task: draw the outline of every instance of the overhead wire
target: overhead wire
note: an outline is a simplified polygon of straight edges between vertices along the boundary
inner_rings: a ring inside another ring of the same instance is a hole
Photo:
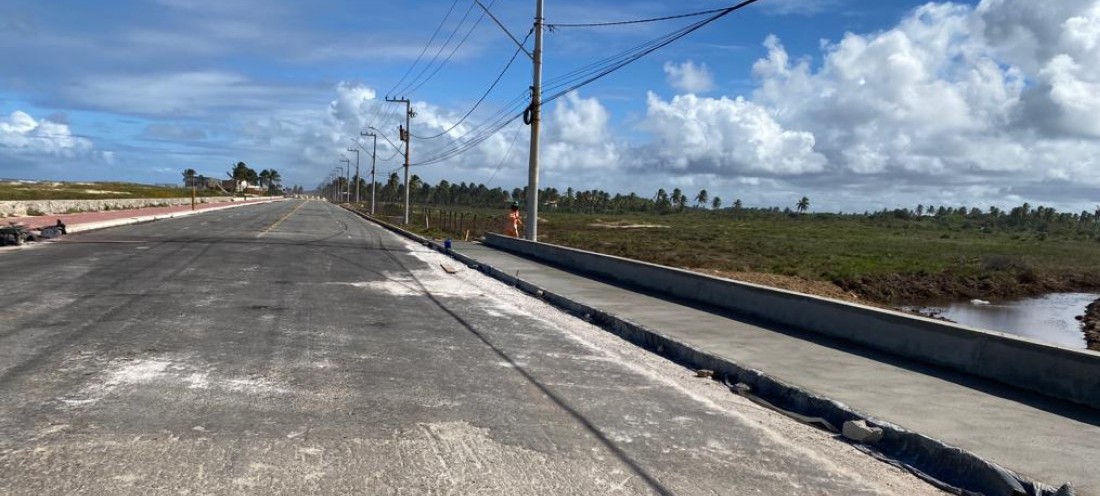
[[[453,57],[457,52],[466,42],[472,34],[475,29],[479,26],[486,16],[484,10],[467,31],[463,38],[454,47],[445,59],[421,82],[408,90],[408,93],[414,93],[426,83],[432,79]],[[492,0],[488,7],[491,7],[496,1]]]
[[[547,103],[606,76],[639,59],[682,38],[695,31],[723,17],[754,3],[760,0],[744,0],[736,5],[719,10],[711,16],[659,38],[650,43],[643,49],[625,56],[618,61],[602,69],[589,73],[588,77],[565,88],[542,100],[542,103]]]
[[[634,20],[591,23],[549,23],[545,26],[551,30],[559,28],[603,27],[608,26],[617,26],[653,22],[706,15],[723,11],[725,8],[719,8],[702,11],[661,17]]]
[[[706,18],[611,56],[550,79],[543,89],[553,91],[551,95],[542,99],[543,105],[604,77],[649,54],[674,42],[723,17],[760,0],[746,0],[730,7],[664,17],[607,23],[569,24],[547,25],[559,27],[583,27],[623,25],[700,16],[712,14]],[[410,165],[423,166],[441,162],[476,147],[522,116],[526,111],[516,113],[517,107],[515,103],[510,103],[484,122],[436,150],[431,157]],[[512,144],[518,136],[518,130]]]
[[[408,88],[410,88],[417,83],[427,70],[433,66],[438,61],[439,57],[451,42],[469,17],[475,6],[475,2],[471,1],[467,10],[463,16],[451,31],[446,41],[443,42],[436,51],[432,58],[432,60],[422,67],[415,77],[403,86],[401,86],[397,89],[395,94],[399,94],[403,95],[408,92]]]
[[[416,59],[394,86],[389,89],[386,94],[392,94],[393,90],[400,86],[412,71],[419,63],[429,48],[457,5],[459,0],[454,0],[451,6],[444,17],[437,26],[428,41],[425,45]]]
[[[430,136],[424,136],[412,135],[417,138],[426,140],[438,138],[449,133],[465,121],[484,101],[491,92],[495,89],[497,85],[510,68],[523,49],[522,43],[515,51],[510,59],[489,87],[466,113],[453,125],[440,133]],[[533,28],[528,34],[523,43],[525,43],[533,32]]]

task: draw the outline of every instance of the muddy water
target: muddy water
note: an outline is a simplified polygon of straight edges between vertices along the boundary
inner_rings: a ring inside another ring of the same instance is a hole
[[[929,311],[937,312],[944,317],[963,325],[1015,334],[1067,347],[1084,349],[1086,344],[1080,324],[1074,317],[1084,314],[1086,306],[1097,299],[1100,295],[1088,293],[1057,293],[1035,298],[1004,301],[991,301],[988,305],[972,302],[962,302],[941,306],[925,307]]]

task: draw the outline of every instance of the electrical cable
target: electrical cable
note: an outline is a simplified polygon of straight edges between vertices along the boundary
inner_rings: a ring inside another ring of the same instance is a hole
[[[459,41],[444,60],[421,82],[407,91],[411,94],[414,93],[420,88],[434,77],[453,57],[460,47],[464,45],[473,32],[480,24],[484,19],[486,14],[483,11],[478,18],[466,33],[464,37]],[[490,8],[496,0],[490,1]]]
[[[689,34],[727,15],[759,1],[760,0],[745,0],[736,5],[722,9],[715,14],[701,21],[697,22],[663,37],[659,38],[660,42],[626,58],[620,62],[614,64],[598,72],[584,80],[556,93],[541,101],[544,103],[552,101],[566,94],[593,82],[659,49],[664,47]]]
[[[497,167],[493,173],[490,177],[487,182],[491,183],[497,174],[502,168],[505,163],[510,156],[511,151],[523,127],[517,126],[516,131],[505,153]]]
[[[469,17],[477,3],[471,1],[469,7],[463,16],[452,30],[446,41],[438,48],[431,61],[420,70],[412,80],[397,89],[397,93],[403,95],[407,93],[409,88],[416,84],[428,69],[430,68],[438,61],[439,57],[451,42]]]
[[[522,50],[522,46],[516,49],[511,58],[500,73],[493,82],[472,107],[455,124],[443,131],[433,136],[424,136],[412,135],[417,138],[426,140],[437,138],[447,134],[465,121],[484,101],[491,91],[495,88],[514,62]],[[533,30],[528,33],[528,39],[533,31]],[[525,37],[524,43],[527,41]]]
[[[386,94],[390,94],[403,83],[405,79],[422,59],[427,50],[431,45],[441,29],[449,18],[459,0],[454,0],[450,8],[433,33],[428,42],[421,51],[414,63],[409,67],[401,78]]]
[[[608,26],[615,26],[645,23],[683,18],[699,16],[723,11],[724,9],[720,8],[703,11],[662,17],[635,20],[592,23],[549,23],[545,26],[551,30],[559,28],[601,27]]]

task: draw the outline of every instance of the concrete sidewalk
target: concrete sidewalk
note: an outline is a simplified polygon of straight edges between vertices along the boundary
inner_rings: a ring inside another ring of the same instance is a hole
[[[1095,410],[908,361],[841,342],[753,322],[638,293],[547,266],[479,244],[457,242],[453,250],[534,285],[634,323],[657,330],[671,338],[849,406],[873,418],[883,420],[967,450],[1029,478],[1056,486],[1069,481],[1079,494],[1100,495],[1100,475],[1095,468],[1100,456],[1100,412]]]
[[[169,218],[174,218],[239,206],[283,200],[282,197],[263,197],[258,199],[204,203],[197,204],[194,210],[188,205],[120,210],[37,216],[0,218],[0,225],[8,225],[9,223],[22,224],[32,228],[51,226],[59,219],[66,224],[69,233],[73,233]]]

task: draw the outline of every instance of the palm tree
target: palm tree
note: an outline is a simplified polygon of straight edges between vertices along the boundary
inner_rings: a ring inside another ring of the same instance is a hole
[[[720,197],[716,196],[715,196],[712,201],[711,207],[715,210],[716,210],[720,209],[722,205],[722,201]]]
[[[269,190],[277,188],[281,182],[281,176],[276,169],[270,169],[268,176],[268,186]]]
[[[184,181],[185,187],[191,187],[195,186],[195,181],[197,174],[196,169],[189,168],[183,171],[182,174]]]
[[[675,188],[673,191],[671,200],[674,205],[676,205],[678,211],[681,211],[685,208],[687,201],[686,197],[679,188]]]
[[[701,189],[695,198],[696,203],[696,207],[702,206],[706,205],[709,199],[708,193],[705,189]]]
[[[808,209],[810,205],[810,201],[807,197],[803,196],[796,204],[797,210],[799,213],[803,213]]]
[[[262,189],[266,186],[270,185],[270,172],[268,169],[264,169],[258,174],[259,181],[259,185]]]

